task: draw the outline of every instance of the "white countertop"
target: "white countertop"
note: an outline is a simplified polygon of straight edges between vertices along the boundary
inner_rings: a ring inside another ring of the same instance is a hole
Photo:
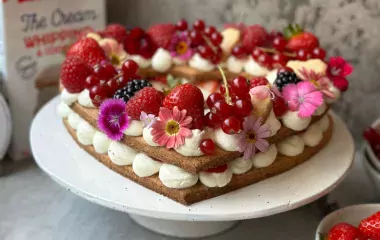
[[[0,239],[8,240],[21,239],[35,240],[56,239],[87,239],[91,240],[102,239],[130,239],[137,240],[176,239],[158,235],[148,231],[137,225],[131,220],[127,214],[119,212],[96,205],[81,198],[67,191],[54,182],[31,161],[24,161],[13,167],[12,173],[4,177],[0,177]],[[243,221],[235,228],[228,232],[218,236],[207,238],[208,240],[243,239],[261,239],[279,239],[283,240],[292,239],[308,240],[313,238],[318,224],[323,216],[315,203],[289,212],[263,218]],[[375,191],[363,169],[360,157],[357,153],[353,168],[345,180],[329,196],[329,201],[336,200],[340,207],[358,203],[374,202],[376,198]]]

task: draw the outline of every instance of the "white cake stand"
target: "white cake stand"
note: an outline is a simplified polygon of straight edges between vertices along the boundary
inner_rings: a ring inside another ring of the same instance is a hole
[[[335,125],[333,136],[328,146],[311,159],[297,167],[285,173],[225,195],[188,206],[184,206],[145,188],[111,171],[79,147],[72,139],[64,127],[62,121],[56,114],[56,106],[59,102],[59,98],[57,97],[44,106],[33,121],[30,134],[31,145],[34,156],[39,166],[56,181],[64,187],[78,195],[92,202],[120,211],[128,213],[137,223],[155,232],[176,237],[201,237],[213,235],[229,229],[239,220],[263,217],[291,210],[311,202],[325,195],[337,186],[347,173],[352,163],[354,152],[354,144],[351,136],[344,124],[339,118],[334,117]]]

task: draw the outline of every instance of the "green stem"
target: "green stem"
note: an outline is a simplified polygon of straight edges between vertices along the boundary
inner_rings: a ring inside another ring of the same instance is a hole
[[[220,73],[222,76],[223,83],[225,87],[225,97],[226,103],[231,104],[231,99],[229,93],[228,84],[225,74],[223,70],[219,65],[218,68],[218,69]]]

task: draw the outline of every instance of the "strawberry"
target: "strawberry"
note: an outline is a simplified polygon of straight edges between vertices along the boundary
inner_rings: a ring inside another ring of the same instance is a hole
[[[162,100],[161,93],[152,87],[145,87],[139,91],[131,98],[129,100],[126,107],[129,118],[130,117],[133,119],[140,119],[141,112],[143,111],[148,114],[153,114],[157,116],[158,116],[159,110],[161,106]]]
[[[79,40],[71,46],[67,53],[67,56],[77,56],[90,65],[94,65],[99,63],[102,61],[107,59],[103,50],[95,40],[91,38],[84,38]]]
[[[127,35],[127,31],[125,27],[123,25],[119,24],[111,24],[106,27],[106,28],[102,33],[103,37],[112,38],[116,40],[117,42],[122,43],[124,39]]]
[[[294,25],[290,25],[284,29],[284,33],[285,37],[289,40],[286,47],[290,50],[295,51],[303,49],[311,52],[315,48],[319,46],[319,41],[317,37],[313,34],[309,32],[305,32],[298,24]]]
[[[367,218],[362,220],[359,225],[359,229],[362,234],[368,238],[369,238],[372,240],[380,240],[380,211],[376,213]]]
[[[172,36],[176,33],[176,29],[175,25],[171,24],[157,24],[150,27],[147,32],[150,36],[152,40],[158,47],[163,47],[161,48],[167,49],[169,48]]]
[[[327,239],[330,240],[366,240],[366,239],[360,232],[357,228],[347,223],[341,223],[334,225],[329,231]]]
[[[198,83],[197,82],[197,86],[208,92],[213,93],[211,92],[215,92],[219,89],[220,83],[219,85],[219,81],[215,80],[207,80],[209,81],[205,81]]]
[[[247,26],[244,30],[242,34],[242,44],[246,51],[251,52],[253,51],[254,47],[263,45],[265,42],[267,38],[268,33],[267,32],[261,25],[250,25],[252,26]]]
[[[276,96],[273,101],[273,110],[276,117],[279,117],[285,114],[288,109],[287,105],[283,97]]]
[[[251,79],[250,82],[250,88],[253,88],[259,86],[267,85],[269,83],[267,79],[264,77],[255,77]]]
[[[193,118],[193,124],[192,128],[202,129],[204,125],[204,119],[203,121],[204,111],[204,100],[203,95],[200,89],[195,86],[191,84],[184,84],[176,87],[172,89],[168,95],[164,98],[163,105],[165,107],[172,109],[176,106],[181,110],[187,110],[187,114]]]
[[[63,85],[69,93],[78,93],[85,89],[86,82],[86,78],[92,73],[92,69],[81,59],[75,56],[70,56],[65,59],[65,60],[61,66],[60,78]]]

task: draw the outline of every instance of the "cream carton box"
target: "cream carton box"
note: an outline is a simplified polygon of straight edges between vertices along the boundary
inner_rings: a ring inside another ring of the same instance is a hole
[[[33,116],[46,101],[58,93],[59,67],[64,58],[63,51],[84,31],[105,29],[105,0],[1,0],[0,5],[0,67],[2,78],[1,87],[5,94],[12,114],[13,128],[12,140],[9,154],[12,159],[17,160],[24,158],[30,154],[29,129]],[[46,119],[46,124],[49,124],[50,119]]]

